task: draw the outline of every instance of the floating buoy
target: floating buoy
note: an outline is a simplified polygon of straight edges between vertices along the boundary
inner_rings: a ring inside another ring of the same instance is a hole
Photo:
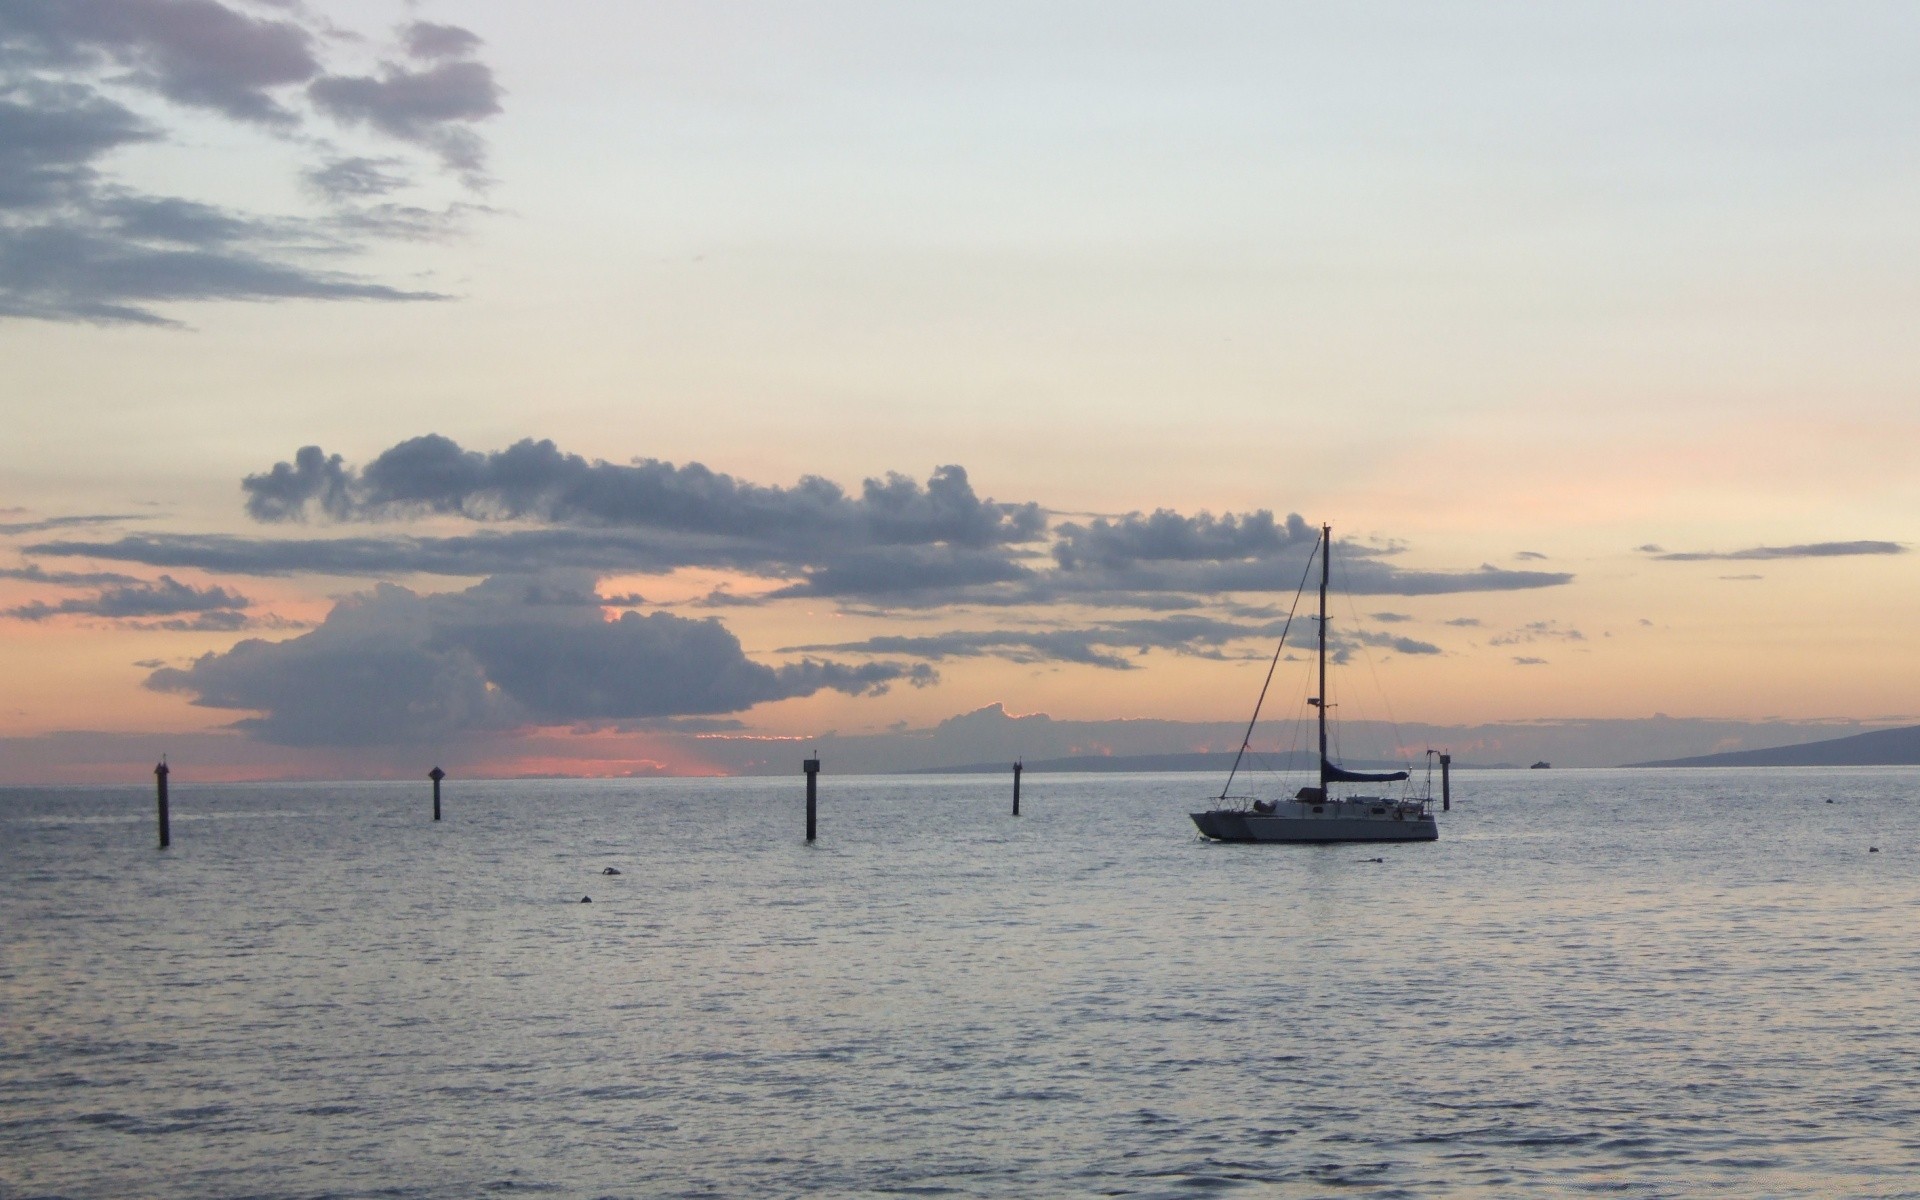
[[[1828,804],[1833,804],[1835,800],[1828,798],[1825,802]]]
[[[583,896],[580,903],[584,904],[592,902],[590,896]]]
[[[1880,849],[1876,846],[1869,846],[1869,853],[1878,853]]]
[[[618,876],[623,873],[618,869],[610,866],[603,869],[600,874],[608,876]]]

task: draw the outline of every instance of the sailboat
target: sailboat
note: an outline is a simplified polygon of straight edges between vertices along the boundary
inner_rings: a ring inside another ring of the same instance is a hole
[[[1240,749],[1215,808],[1190,814],[1201,834],[1213,840],[1299,843],[1425,841],[1439,837],[1430,797],[1411,798],[1352,794],[1336,797],[1331,785],[1402,782],[1409,779],[1409,771],[1373,772],[1349,770],[1335,763],[1328,754],[1327,629],[1327,599],[1330,575],[1331,527],[1324,524],[1316,550],[1320,557],[1318,655],[1318,695],[1307,700],[1318,712],[1318,785],[1301,787],[1293,798],[1272,800],[1232,797],[1232,784],[1246,754],[1287,635],[1283,632]],[[1441,755],[1443,779],[1450,765],[1450,755]]]

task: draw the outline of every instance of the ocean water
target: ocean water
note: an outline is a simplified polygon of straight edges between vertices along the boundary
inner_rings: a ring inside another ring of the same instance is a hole
[[[1460,772],[1439,843],[1358,848],[1202,843],[1185,815],[1217,781],[1205,776],[1027,776],[1018,820],[1005,777],[821,778],[820,841],[804,845],[801,780],[447,782],[444,821],[432,824],[427,783],[199,786],[176,770],[172,850],[155,850],[151,788],[0,791],[0,1197],[951,1196],[1920,1196],[1920,770]]]

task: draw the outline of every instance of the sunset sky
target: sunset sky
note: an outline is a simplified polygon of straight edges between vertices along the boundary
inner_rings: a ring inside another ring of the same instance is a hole
[[[1243,722],[1321,522],[1338,537],[1335,647],[1406,722],[1452,727],[1561,718],[1918,723],[1920,541],[1920,92],[1912,78],[1920,11],[1904,4],[742,4],[0,0],[0,783],[118,778],[164,749],[218,777],[416,774],[430,757],[471,773],[735,770],[742,745],[920,730],[992,705],[1067,721]]]

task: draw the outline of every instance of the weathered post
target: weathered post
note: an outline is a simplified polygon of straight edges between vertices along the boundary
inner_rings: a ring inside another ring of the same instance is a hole
[[[806,776],[806,841],[813,842],[816,836],[816,820],[817,776],[820,769],[820,760],[816,752],[815,756],[807,758],[803,763]]]
[[[1451,758],[1450,753],[1442,752],[1439,757],[1442,774],[1443,802],[1443,811],[1450,811],[1450,766]]]
[[[163,756],[162,761],[157,765],[154,772],[157,783],[157,808],[159,847],[163,849],[170,847],[169,791],[168,780],[170,769]]]
[[[430,771],[428,776],[432,782],[433,808],[433,821],[441,821],[441,782],[445,777],[445,772],[437,766]]]
[[[1012,815],[1016,817],[1020,815],[1020,801],[1021,779],[1023,764],[1017,759],[1012,768],[1013,772],[1013,786]]]

